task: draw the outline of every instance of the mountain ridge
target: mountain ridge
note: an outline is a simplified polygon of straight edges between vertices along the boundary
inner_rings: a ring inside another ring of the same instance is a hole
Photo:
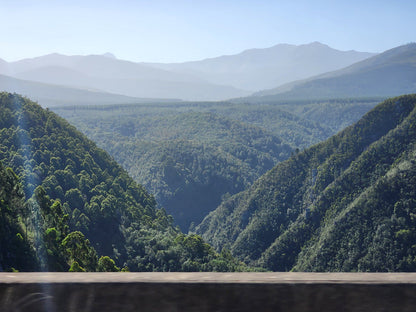
[[[217,57],[198,61],[166,64],[158,63],[133,62],[103,55],[71,56],[55,53],[8,63],[0,67],[0,73],[17,78],[55,84],[75,86],[85,89],[99,90],[132,97],[192,100],[223,100],[245,96],[255,91],[268,88],[291,81],[308,77],[344,67],[374,54],[352,51],[340,51],[318,42],[309,44],[299,45],[279,44],[269,48],[259,49],[248,49],[238,54]],[[54,66],[53,72],[49,72],[51,66]]]
[[[416,270],[416,262],[404,260],[415,253],[409,246],[414,236],[412,219],[409,214],[413,212],[411,197],[416,193],[413,181],[416,176],[415,154],[416,95],[409,95],[387,100],[377,106],[356,123],[326,141],[313,146],[293,156],[288,160],[279,164],[260,178],[247,190],[226,200],[197,227],[196,231],[217,248],[229,246],[234,255],[249,263],[259,265],[270,270],[285,271],[291,270],[312,271],[373,271]],[[372,261],[376,251],[381,255],[392,253],[388,262]],[[386,247],[382,247],[379,241],[373,239],[387,234],[390,240]],[[403,217],[403,223],[397,223],[398,213]],[[401,233],[410,233],[405,238]],[[338,229],[333,224],[340,224]],[[361,234],[354,238],[355,233]]]
[[[294,80],[302,78],[306,78],[315,74],[327,72],[331,70],[342,68],[355,62],[366,58],[375,55],[374,53],[358,52],[353,50],[347,51],[342,51],[331,48],[327,45],[317,42],[300,45],[282,44],[278,44],[268,48],[248,49],[237,54],[227,55],[195,61],[178,63],[170,63],[166,64],[158,63],[150,63],[151,65],[166,69],[177,70],[195,75],[199,75],[210,81],[232,81],[231,85],[244,89],[252,90],[264,89],[266,85],[279,85]],[[268,82],[264,82],[265,80],[264,76],[267,76]]]
[[[12,77],[0,74],[0,90],[8,92],[21,94],[30,98],[38,102],[44,107],[63,106],[73,106],[81,104],[94,105],[137,103],[148,103],[170,101],[166,99],[147,99],[130,97],[122,95],[97,91],[74,88],[54,84],[50,84],[14,78]],[[180,101],[171,99],[171,101]]]
[[[52,83],[62,85],[70,85],[85,89],[92,89],[131,97],[144,98],[179,99],[197,99],[202,100],[209,99],[214,100],[250,94],[248,92],[229,86],[206,82],[205,80],[188,74],[179,73],[157,68],[147,65],[100,55],[74,56],[67,56],[62,54],[54,53],[47,55],[8,63],[8,69],[4,74],[17,78],[39,82]],[[79,74],[72,78],[67,75],[68,71]],[[48,71],[51,67],[55,68],[53,72]]]
[[[252,98],[261,97],[268,100],[275,99],[300,98],[311,97],[315,98],[322,97],[351,97],[374,96],[397,96],[403,94],[415,92],[416,88],[416,43],[412,43],[393,48],[367,59],[361,61],[339,70],[330,72],[303,80],[293,82],[268,90],[264,90],[253,94]]]

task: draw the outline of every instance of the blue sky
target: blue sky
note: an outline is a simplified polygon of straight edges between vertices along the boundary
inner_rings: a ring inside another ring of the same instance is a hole
[[[107,52],[111,52],[121,59],[148,62],[178,62],[238,53],[248,48],[265,48],[279,43],[302,44],[318,41],[340,50],[353,50],[373,52],[380,52],[399,45],[416,41],[416,1],[412,0],[327,1],[323,0],[309,1],[249,0],[138,0],[90,1],[71,0],[0,0],[0,33],[1,43],[0,58],[10,61],[57,52],[69,55],[101,54]]]

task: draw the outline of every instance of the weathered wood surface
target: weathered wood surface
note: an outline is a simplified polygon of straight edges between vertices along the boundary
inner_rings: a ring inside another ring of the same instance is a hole
[[[296,273],[292,272],[288,273],[199,273],[168,272],[170,273],[157,272],[127,273],[70,273],[33,272],[29,273],[0,273],[0,283],[52,283],[120,283],[220,283],[257,284],[285,284],[290,283],[305,284],[344,284],[416,284],[416,273]]]
[[[44,311],[82,312],[131,311],[291,311],[412,311],[416,311],[416,273],[411,273],[0,273],[0,311],[8,312],[27,311],[33,312]]]

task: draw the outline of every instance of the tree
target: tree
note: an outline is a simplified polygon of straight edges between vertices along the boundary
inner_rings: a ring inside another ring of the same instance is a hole
[[[75,231],[68,234],[62,242],[62,246],[64,249],[69,261],[68,261],[72,266],[74,262],[78,262],[79,265],[84,268],[88,271],[95,271],[97,266],[97,258],[95,250],[90,246],[90,243],[81,232]]]
[[[98,259],[97,271],[102,272],[119,272],[120,270],[115,264],[114,260],[107,256],[101,256],[99,260]]]

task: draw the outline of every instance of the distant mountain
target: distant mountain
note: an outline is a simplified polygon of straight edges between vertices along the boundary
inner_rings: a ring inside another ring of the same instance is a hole
[[[0,75],[0,91],[4,91],[21,94],[34,100],[44,107],[83,105],[102,105],[107,104],[138,103],[158,101],[164,101],[160,99],[144,99],[125,96],[103,92],[93,91],[37,82],[13,78],[8,76]]]
[[[5,61],[2,59],[0,59],[0,73],[5,73],[3,74],[9,73],[9,64]]]
[[[215,83],[233,86],[240,89],[255,91],[273,87],[296,80],[303,79],[330,71],[342,68],[375,55],[374,53],[359,52],[353,51],[341,51],[333,49],[326,45],[314,41],[313,43],[302,45],[279,44],[269,48],[261,49],[253,49],[247,50],[239,54],[224,56],[198,61],[181,63],[163,64],[150,63],[149,65],[163,69],[191,75],[210,82]]]
[[[107,52],[103,54],[104,57],[113,58],[111,59],[116,59],[116,56],[113,54],[109,52]]]
[[[302,81],[295,82],[269,90],[262,91],[254,94],[252,100],[257,101],[296,98],[314,98],[380,96],[394,96],[416,92],[416,43],[413,43],[395,48],[352,65],[343,69],[318,76]]]
[[[414,243],[416,236],[416,126],[416,94],[389,99],[377,106],[356,123],[326,141],[293,155],[290,159],[277,165],[254,183],[249,189],[226,200],[195,229],[200,234],[217,248],[230,247],[233,254],[248,263],[260,265],[270,270],[281,271],[295,270],[302,271],[416,271],[416,249]]]
[[[117,59],[108,55],[68,56],[57,54],[51,54],[35,58],[9,63],[8,70],[5,74],[16,78],[57,85],[69,86],[78,88],[125,95],[130,97],[196,100],[216,100],[249,95],[248,91],[238,90],[237,88],[216,83],[211,83],[192,75],[174,72],[157,68],[147,65]]]
[[[351,51],[338,51],[315,41],[314,43],[299,46],[284,44],[280,44],[270,48],[248,50],[236,55],[223,56],[199,61],[173,64],[149,63],[138,63],[120,60],[110,53],[99,55],[77,56],[67,56],[56,53],[34,58],[9,63],[0,61],[0,74],[20,79],[95,91],[119,94],[131,97],[192,100],[221,100],[246,96],[253,92],[334,70],[339,69],[374,55],[370,53]]]

